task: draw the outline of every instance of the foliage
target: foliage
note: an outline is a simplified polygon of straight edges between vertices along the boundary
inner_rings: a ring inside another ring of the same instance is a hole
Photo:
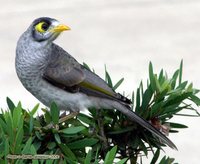
[[[56,103],[52,103],[50,110],[42,109],[43,113],[41,116],[35,115],[39,108],[39,103],[32,110],[28,111],[23,108],[20,102],[16,105],[7,97],[8,111],[2,111],[0,115],[0,163],[31,163],[73,163],[82,163],[86,164],[93,163],[103,163],[110,164],[114,162],[122,164],[128,160],[132,163],[139,162],[143,155],[148,156],[149,152],[153,152],[154,156],[151,163],[157,163],[161,151],[165,146],[160,140],[134,122],[130,121],[121,113],[115,110],[109,110],[103,109],[98,111],[93,108],[89,109],[89,114],[80,113],[75,117],[70,118],[64,122],[62,120],[63,116],[57,107]],[[149,120],[155,126],[166,134],[178,132],[179,128],[186,128],[188,126],[169,121],[174,115],[183,116],[199,116],[198,112],[193,106],[200,106],[200,100],[197,96],[198,90],[193,88],[193,86],[186,81],[182,81],[182,61],[180,67],[170,79],[162,69],[158,75],[153,72],[153,67],[151,63],[149,65],[149,79],[145,90],[142,81],[136,92],[132,97],[133,104],[132,109],[139,115],[145,119]],[[60,159],[56,160],[12,160],[8,161],[6,157],[9,154],[56,154],[60,155]],[[108,72],[105,69],[105,79],[110,87],[116,90],[123,81],[123,77],[114,85]],[[175,159],[164,156],[159,163],[173,163]],[[187,110],[193,112],[193,114],[183,114]],[[88,65],[83,65],[89,69]]]

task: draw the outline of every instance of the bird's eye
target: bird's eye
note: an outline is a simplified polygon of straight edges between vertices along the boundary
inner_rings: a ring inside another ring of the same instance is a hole
[[[38,23],[35,27],[35,28],[38,32],[43,33],[48,30],[49,26],[49,24],[45,22],[42,22]]]

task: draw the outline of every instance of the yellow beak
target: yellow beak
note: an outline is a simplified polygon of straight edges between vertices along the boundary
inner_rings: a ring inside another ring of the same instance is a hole
[[[63,24],[59,24],[61,25],[56,26],[49,31],[54,32],[62,32],[67,30],[71,30],[70,27],[67,26]]]

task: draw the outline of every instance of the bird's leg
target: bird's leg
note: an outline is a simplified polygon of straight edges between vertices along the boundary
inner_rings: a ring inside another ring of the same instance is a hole
[[[65,122],[65,121],[74,117],[78,115],[80,113],[78,112],[72,112],[69,114],[67,116],[65,111],[64,114],[63,112],[59,120],[59,124]],[[59,128],[58,124],[54,125],[55,124],[51,123],[49,124],[44,127],[43,128],[43,129],[48,130],[54,128],[58,130]]]
[[[78,115],[80,113],[78,112],[71,112],[70,114],[66,115],[65,115],[59,119],[59,124],[65,122],[65,121],[70,119]]]
[[[101,139],[103,143],[103,153],[104,157],[106,153],[108,150],[108,146],[109,148],[107,138],[104,131],[104,124],[103,120],[102,116],[103,118],[101,111],[102,110],[97,110],[97,112],[98,120],[97,120],[99,128],[100,131],[99,131],[101,138]]]

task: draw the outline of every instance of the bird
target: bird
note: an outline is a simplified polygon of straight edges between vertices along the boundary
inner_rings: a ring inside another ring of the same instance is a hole
[[[54,101],[60,109],[71,112],[71,113],[80,111],[94,106],[97,109],[116,109],[128,117],[132,121],[137,123],[159,138],[163,142],[173,149],[177,149],[174,143],[167,137],[146,120],[139,116],[132,110],[130,109],[131,101],[127,98],[116,92],[99,76],[85,67],[66,51],[58,45],[54,43],[56,39],[62,32],[70,30],[70,27],[61,23],[56,19],[48,17],[41,17],[34,20],[24,33],[19,37],[16,48],[15,66],[17,75],[23,86],[34,96],[41,102],[49,108],[51,104]]]

